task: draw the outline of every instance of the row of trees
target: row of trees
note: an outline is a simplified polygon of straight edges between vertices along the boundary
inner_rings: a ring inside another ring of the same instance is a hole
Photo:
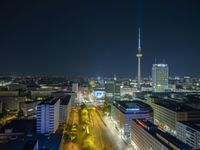
[[[71,141],[75,143],[77,142],[77,124],[72,124],[74,125],[70,124],[66,127],[66,128],[64,132],[64,140],[67,141]]]
[[[83,125],[85,132],[86,130],[84,137],[83,135],[82,147],[80,147],[84,150],[95,150],[94,137],[87,132],[89,121],[89,112],[85,103],[82,103],[80,112],[81,124]]]
[[[82,124],[86,124],[89,123],[89,116],[86,104],[84,103],[82,103],[80,112],[80,116],[81,122]]]

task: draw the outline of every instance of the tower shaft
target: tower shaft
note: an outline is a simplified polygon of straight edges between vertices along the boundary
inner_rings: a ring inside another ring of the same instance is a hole
[[[141,89],[141,59],[142,55],[141,50],[141,41],[140,37],[141,39],[140,34],[140,29],[139,27],[138,34],[138,47],[136,56],[138,59],[138,67],[137,82],[137,90],[140,91]]]
[[[141,80],[141,57],[138,57],[138,76],[137,89],[140,90],[141,90],[141,84],[140,86],[141,82],[140,84]]]

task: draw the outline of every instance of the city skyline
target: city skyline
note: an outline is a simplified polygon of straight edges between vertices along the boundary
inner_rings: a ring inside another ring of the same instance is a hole
[[[198,8],[200,2],[194,0],[189,2],[177,0],[172,2],[166,1],[161,2],[154,0],[150,2],[146,0],[141,1],[137,0],[124,2],[119,0],[115,1],[95,1],[87,0],[87,2],[78,1],[76,2],[48,2],[48,3],[37,1],[32,2],[22,1],[21,2],[9,1],[3,2],[1,6],[0,36],[1,42],[0,49],[2,56],[0,62],[1,75],[59,75],[108,76],[112,76],[115,74],[122,77],[131,77],[133,78],[137,76],[137,59],[135,56],[137,52],[137,32],[139,26],[141,27],[142,47],[143,57],[141,63],[141,77],[151,76],[151,67],[156,58],[158,63],[165,60],[169,67],[169,76],[190,76],[199,77],[200,73],[197,69],[200,62],[198,58],[200,54],[199,38],[200,28],[199,30],[200,23],[199,19],[200,15]]]

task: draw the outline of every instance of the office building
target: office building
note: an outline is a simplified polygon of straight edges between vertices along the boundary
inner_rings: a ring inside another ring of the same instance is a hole
[[[114,100],[120,100],[121,96],[120,90],[121,86],[121,81],[116,80],[115,82],[114,89]]]
[[[144,119],[133,119],[131,125],[131,139],[132,145],[134,150],[192,150],[190,146],[182,142],[175,137],[158,129],[156,125],[149,121]]]
[[[121,86],[120,93],[122,98],[123,97],[127,95],[129,95],[133,97],[135,95],[133,94],[137,92],[137,91],[134,87],[128,86]]]
[[[110,100],[108,101],[113,101],[114,99],[114,87],[115,81],[111,80],[107,80],[106,82],[105,80],[105,87],[106,99]]]
[[[59,120],[60,104],[60,99],[58,98],[52,98],[54,99],[50,99],[42,101],[41,103],[37,105],[37,132],[40,133],[55,133],[55,132],[58,128],[59,124]]]
[[[37,105],[41,102],[39,101],[26,101],[24,102],[20,102],[20,105],[19,103],[20,110],[24,111],[23,112],[23,115],[26,117],[30,117],[36,115],[36,109]]]
[[[54,92],[54,90],[40,89],[36,90],[31,90],[30,93],[31,91],[31,96],[32,98],[45,97],[51,97],[52,92]]]
[[[165,92],[168,88],[168,65],[166,64],[153,64],[152,71],[152,87],[154,92]]]
[[[69,91],[56,91],[51,93],[51,97],[56,97],[57,98],[62,97],[68,95],[70,95],[74,97],[76,96],[76,93]]]
[[[36,120],[34,119],[16,119],[14,120],[13,120],[8,123],[0,128],[0,143],[6,142],[10,141],[14,137],[19,137],[24,135],[27,136],[29,134],[30,135],[35,133],[36,129]]]
[[[26,97],[24,96],[10,96],[6,97],[8,96],[2,96],[4,97],[0,97],[0,103],[2,103],[2,109],[4,109],[4,111],[11,112],[18,112],[19,110],[19,106],[20,102],[24,102],[26,99]]]
[[[59,122],[60,124],[64,124],[68,122],[69,118],[70,110],[71,109],[72,97],[71,95],[67,95],[60,98],[60,107]]]
[[[148,120],[153,120],[153,112],[152,108],[148,105],[140,101],[135,100],[133,101],[114,101],[114,102],[111,109],[111,115],[114,121],[116,127],[120,132],[123,138],[128,142],[130,142],[130,136],[131,120],[134,119],[140,118],[144,118]]]
[[[121,85],[121,81],[115,80],[108,80],[106,81],[105,82],[105,87],[106,99],[107,99],[111,102],[115,100],[120,100],[121,96],[120,91]]]
[[[76,92],[77,94],[78,90],[78,83],[72,83],[72,92]]]
[[[198,120],[200,117],[200,111],[198,110],[185,105],[186,104],[175,102],[177,101],[172,101],[168,99],[164,99],[156,97],[152,97],[146,102],[153,108],[154,114],[154,123],[164,130],[174,135],[176,135],[176,125],[177,121],[181,121]]]
[[[196,149],[200,149],[200,121],[180,121],[176,123],[178,124],[176,126],[177,134],[177,138],[191,146],[192,148],[198,150]]]

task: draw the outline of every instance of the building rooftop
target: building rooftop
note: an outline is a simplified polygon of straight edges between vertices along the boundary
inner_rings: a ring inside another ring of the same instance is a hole
[[[151,122],[145,119],[133,119],[133,120],[137,125],[141,127],[151,135],[164,145],[170,149],[172,149],[171,145],[175,146],[178,150],[178,148],[181,150],[192,150],[190,146],[184,143],[175,137],[166,132],[164,132],[157,128],[158,127]]]
[[[72,91],[56,91],[51,93],[65,93],[67,94],[72,93],[76,93]]]
[[[9,123],[1,128],[0,131],[0,133],[5,133],[5,130],[10,130],[11,128],[13,134],[14,133],[34,133],[36,130],[36,119],[21,119],[19,120],[14,120]]]
[[[46,105],[46,104],[50,105],[54,105],[59,99],[60,98],[51,98],[47,99],[43,101],[40,103],[38,104],[41,105]]]
[[[61,133],[57,133],[55,134],[51,134],[48,136],[41,134],[40,133],[37,137],[38,141],[38,148],[41,149],[47,149],[56,150],[60,149],[60,146],[62,138],[62,134]]]
[[[94,91],[105,91],[105,88],[96,88],[94,89],[92,90]]]
[[[137,100],[129,101],[126,100],[122,101],[115,101],[113,104],[114,106],[118,108],[118,109],[124,113],[134,113],[138,111],[153,111],[151,107],[147,104]]]
[[[67,96],[63,96],[59,99],[61,100],[60,105],[68,105],[71,98],[71,95],[65,95]]]
[[[38,100],[33,100],[29,101],[24,101],[19,103],[27,104],[36,103],[37,103],[41,102]]]
[[[21,136],[14,140],[10,140],[6,143],[0,143],[0,149],[7,150],[33,150],[35,147],[37,143],[38,145],[38,149],[41,150],[56,150],[60,149],[60,147],[62,139],[62,133],[57,133],[53,134],[46,135],[42,134],[36,134],[30,137],[26,136]]]
[[[169,65],[165,64],[153,64],[153,67],[167,67]]]
[[[181,123],[187,126],[189,126],[189,127],[194,129],[200,132],[200,120],[196,120],[198,121],[178,121]]]
[[[185,103],[181,103],[167,99],[163,99],[159,98],[159,99],[154,102],[154,103],[164,107],[173,111],[178,112],[183,112],[196,111],[200,111],[198,110],[193,108],[184,104]]]
[[[5,150],[23,150],[23,149],[26,143],[26,141],[21,138],[18,137],[16,140],[9,140],[8,142],[4,143],[0,143],[0,149]],[[29,149],[24,149],[25,150],[31,150]]]
[[[179,148],[183,148],[184,150],[188,149],[187,150],[191,149],[191,147],[178,139],[170,134],[166,132],[164,132],[158,129],[156,133],[157,135],[157,139],[159,134],[160,137],[162,138],[159,138],[162,142],[164,140],[161,140],[163,138],[168,141],[168,142],[173,144],[174,145]]]

